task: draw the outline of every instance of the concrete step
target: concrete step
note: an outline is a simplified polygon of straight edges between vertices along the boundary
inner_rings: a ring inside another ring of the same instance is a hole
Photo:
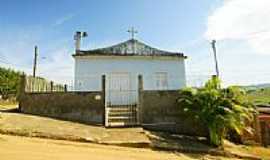
[[[125,126],[133,126],[137,124],[136,121],[136,107],[119,106],[115,106],[113,107],[109,107],[108,110],[108,124],[110,127]]]
[[[136,116],[136,111],[135,109],[131,110],[131,109],[124,107],[126,108],[121,108],[117,107],[119,108],[109,108],[108,112],[109,117],[114,116]]]
[[[115,127],[128,126],[133,126],[138,125],[134,122],[109,122],[108,125],[110,127]]]
[[[136,121],[135,117],[134,119],[108,119],[108,123],[135,123]]]
[[[109,108],[109,111],[112,112],[135,112],[136,110],[136,108],[133,109],[129,108]]]
[[[136,118],[135,116],[111,116],[113,117],[108,117],[109,120],[132,120]]]
[[[136,112],[109,112],[109,114],[107,115],[112,116],[136,116]]]

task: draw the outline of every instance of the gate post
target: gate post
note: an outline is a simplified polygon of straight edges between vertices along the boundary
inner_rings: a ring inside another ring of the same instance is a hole
[[[143,111],[143,79],[142,75],[139,75],[138,78],[138,95],[139,93],[138,98],[138,103],[137,118],[137,122],[138,124],[142,124],[143,116],[142,118],[143,113],[142,115]]]
[[[65,84],[64,87],[64,92],[67,92],[67,84]]]
[[[50,83],[50,92],[53,92],[54,90],[54,84],[52,80]]]
[[[106,96],[105,98],[106,87],[105,85],[106,83],[106,76],[104,75],[102,75],[102,99],[104,107],[103,114],[103,125],[107,126],[105,125],[107,125],[106,122],[106,114],[107,114],[106,110],[106,106],[105,102],[106,104],[105,100]]]

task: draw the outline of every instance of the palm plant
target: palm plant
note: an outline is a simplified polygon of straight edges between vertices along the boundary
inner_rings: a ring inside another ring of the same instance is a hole
[[[244,91],[237,87],[229,87],[225,89],[221,88],[221,82],[217,77],[213,77],[212,79],[207,82],[203,88],[188,88],[181,90],[180,97],[178,100],[179,105],[183,106],[185,112],[201,122],[208,127],[209,133],[209,139],[211,144],[218,146],[222,146],[224,137],[229,129],[234,130],[239,134],[240,134],[245,130],[251,131],[250,128],[245,125],[248,122],[252,121],[254,117],[255,109],[247,100],[246,96]]]

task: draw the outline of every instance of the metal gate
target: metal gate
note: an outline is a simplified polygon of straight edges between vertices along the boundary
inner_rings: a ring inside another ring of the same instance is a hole
[[[131,75],[131,73],[125,72],[115,72],[108,74],[106,78],[105,103],[105,109],[106,113],[105,120],[105,126],[109,127],[126,126],[132,126],[137,125],[138,120],[137,116],[138,116],[137,112],[138,90],[138,86],[137,88],[138,83],[136,77]]]

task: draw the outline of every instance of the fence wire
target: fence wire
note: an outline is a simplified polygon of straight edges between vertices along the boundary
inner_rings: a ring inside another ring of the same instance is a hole
[[[53,81],[49,81],[43,78],[39,77],[26,76],[25,79],[25,92],[57,92],[64,92],[65,90],[65,85],[54,83]]]

